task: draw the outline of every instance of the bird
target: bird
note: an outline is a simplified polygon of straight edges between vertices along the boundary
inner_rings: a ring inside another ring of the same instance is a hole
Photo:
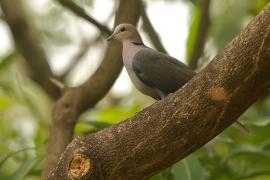
[[[122,57],[124,66],[131,80],[134,85],[140,92],[157,100],[161,100],[165,98],[168,94],[173,93],[179,89],[184,85],[197,74],[194,70],[180,61],[168,55],[154,50],[148,47],[144,44],[142,39],[138,31],[134,25],[126,23],[123,23],[116,26],[113,32],[107,39],[107,41],[111,41],[113,39],[119,40],[123,44],[122,53]],[[249,131],[245,126],[238,121],[236,121],[237,126],[247,132]]]
[[[174,92],[188,82],[196,73],[189,67],[180,61],[172,57],[162,53],[156,51],[148,47],[144,44],[140,35],[135,26],[128,24],[124,23],[117,26],[111,36],[107,38],[108,42],[109,40],[116,39],[122,42],[123,46],[122,57],[124,66],[130,78],[134,85],[138,90],[144,94],[149,96],[157,100],[160,100],[164,98],[169,94]]]

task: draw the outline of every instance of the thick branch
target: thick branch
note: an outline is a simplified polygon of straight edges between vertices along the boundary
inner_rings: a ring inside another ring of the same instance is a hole
[[[67,148],[63,154],[56,168],[48,179],[52,180],[56,179],[58,180],[77,177],[79,179],[108,179],[144,179],[171,165],[194,151],[212,139],[230,125],[250,106],[254,103],[267,88],[270,84],[270,13],[270,2],[266,8],[256,17],[252,21],[220,54],[216,56],[212,62],[186,85],[175,93],[145,109],[132,118],[124,122],[95,133],[74,140]]]
[[[143,27],[152,43],[154,45],[155,49],[163,53],[165,53],[167,54],[166,50],[161,42],[161,41],[158,34],[157,33],[154,28],[145,10],[145,8],[143,4],[142,3],[143,8],[141,8],[141,15],[143,23]]]
[[[57,0],[61,5],[67,8],[73,12],[75,14],[89,22],[96,26],[101,32],[107,34],[105,35],[110,35],[112,33],[110,29],[104,25],[103,25],[87,14],[84,9],[79,6],[71,0]]]
[[[189,62],[190,67],[194,69],[197,69],[199,58],[202,56],[206,39],[208,27],[209,27],[209,12],[210,0],[202,0],[201,3],[201,12],[199,24],[197,31],[195,40],[192,52],[191,58]]]
[[[121,46],[119,42],[114,42],[109,45],[107,49],[103,60],[100,66],[94,74],[82,85],[80,87],[68,89],[63,95],[56,103],[53,110],[53,117],[52,126],[50,129],[50,134],[48,146],[47,154],[43,171],[43,177],[45,177],[55,166],[59,157],[73,137],[73,130],[76,123],[79,115],[84,111],[89,108],[94,106],[109,90],[118,76],[122,69]],[[122,22],[128,22],[133,24],[137,23],[139,16],[139,12],[140,6],[137,0],[120,0],[120,5],[116,15],[115,25],[116,25]]]
[[[16,0],[0,0],[0,2],[4,15],[5,20],[8,24],[12,33],[15,42],[17,47],[27,63],[32,79],[36,81],[47,93],[55,99],[60,96],[59,90],[48,80],[53,77],[54,76],[48,64],[48,61],[45,53],[40,45],[37,37],[31,29],[28,22],[27,23],[27,18],[21,5],[20,1]]]

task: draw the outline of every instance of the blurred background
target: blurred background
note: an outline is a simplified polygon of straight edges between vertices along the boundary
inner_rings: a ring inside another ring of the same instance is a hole
[[[24,39],[14,42],[10,27],[5,20],[4,11],[0,9],[0,142],[0,179],[39,179],[41,174],[42,161],[46,151],[49,130],[51,119],[51,111],[54,101],[37,82],[29,70],[29,66],[16,47],[16,43],[24,44]],[[153,48],[158,48],[149,35],[153,31],[147,27],[146,17],[150,21],[165,51],[170,55],[192,66],[198,71],[202,68],[219,52],[247,25],[249,21],[263,9],[269,0],[225,0],[221,1],[199,0],[146,0],[145,5],[145,15],[140,18],[138,28],[142,35],[146,45]],[[242,180],[246,179],[263,180],[270,180],[270,96],[266,94],[239,119],[252,131],[247,134],[234,127],[230,127],[206,145],[173,166],[152,177],[151,180],[218,180]],[[60,77],[65,85],[69,87],[75,87],[81,84],[94,73],[100,64],[108,44],[105,39],[106,37],[95,26],[74,14],[55,0],[21,0],[21,5],[25,12],[29,27],[38,39],[47,58],[47,62],[54,75]],[[75,135],[79,136],[90,131],[95,131],[119,122],[132,116],[143,108],[151,104],[155,101],[139,93],[132,85],[124,69],[109,93],[92,109],[82,114],[75,128]],[[118,0],[75,0],[73,1],[100,23],[112,29],[114,20],[114,16],[119,4]],[[194,63],[195,49],[198,53]],[[196,41],[199,33],[202,39]],[[14,29],[19,31],[17,25]]]

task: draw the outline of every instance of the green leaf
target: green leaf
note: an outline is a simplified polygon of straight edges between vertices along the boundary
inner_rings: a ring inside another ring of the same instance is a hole
[[[12,60],[14,60],[18,53],[16,52],[18,51],[13,51],[11,52],[7,55],[1,59],[0,60],[0,70],[4,68],[12,62]]]
[[[22,164],[21,165],[8,179],[11,180],[21,180],[36,166],[42,159],[42,157],[37,157],[33,159],[27,161]]]
[[[196,37],[196,33],[199,25],[200,13],[201,11],[199,6],[197,6],[199,5],[195,6],[192,14],[191,23],[189,27],[189,32],[186,44],[186,58],[189,64],[190,57],[191,59],[192,51],[194,46],[194,42]]]
[[[259,127],[264,126],[266,126],[270,124],[270,117],[268,116],[269,117],[264,117],[256,119],[257,120],[251,123],[256,126],[261,126]]]
[[[251,1],[252,4],[248,7],[250,8],[249,11],[253,16],[257,15],[266,5],[269,1],[270,0],[258,0],[254,1]]]
[[[224,48],[240,31],[244,26],[248,13],[248,9],[251,1],[244,0],[240,0],[234,1],[231,0],[229,4],[227,1],[212,1],[211,5],[213,8],[212,12],[211,25],[211,29],[210,33],[213,39],[214,44],[217,48],[218,51]]]
[[[259,119],[263,118],[265,117],[258,117],[258,118],[253,121],[254,122],[250,121],[250,122],[252,125],[252,131],[251,136],[247,138],[245,143],[253,144],[257,146],[260,145],[267,143],[269,140],[270,123],[265,123],[267,125],[264,125],[264,120],[262,120],[259,125],[261,126],[256,125],[256,123],[257,119],[260,121]]]
[[[175,180],[174,177],[174,176],[171,170],[173,168],[171,167],[168,168],[162,171],[154,176],[153,176],[148,180]]]
[[[36,147],[37,147],[35,152],[36,154],[36,156],[41,156],[45,154],[46,150],[46,146],[45,146],[47,143],[47,132],[46,132],[48,129],[44,127],[41,123],[39,123],[34,136],[34,143]]]
[[[215,140],[217,140],[224,143],[234,143],[234,140],[227,135],[228,134],[222,133],[215,137]]]
[[[97,121],[81,121],[77,123],[75,127],[75,132],[76,134],[80,134],[93,131],[100,130],[110,126],[113,125],[113,124],[105,122]]]
[[[132,116],[137,112],[140,110],[141,110],[142,106],[140,105],[135,105],[131,107],[123,107],[119,106],[111,107],[105,109],[101,111],[100,112],[97,116],[96,119],[101,120],[99,121],[107,122],[112,124],[117,123],[128,118]]]
[[[0,170],[2,167],[8,159],[18,154],[19,153],[24,152],[28,150],[32,150],[36,148],[30,147],[26,147],[28,148],[24,148],[14,152],[11,152],[3,157],[2,159],[1,157],[0,164]]]
[[[270,152],[264,151],[260,148],[254,146],[248,145],[240,145],[242,146],[234,147],[234,148],[225,158],[224,156],[223,162],[227,161],[231,159],[242,158],[247,161],[255,161],[260,162],[261,165],[264,162],[270,162]]]
[[[199,0],[190,0],[190,2],[194,4],[198,4]]]
[[[235,177],[244,176],[252,174],[257,174],[258,172],[262,172],[269,171],[270,153],[269,151],[266,151],[256,146],[246,145],[240,145],[242,146],[234,147],[234,149],[226,156],[225,156],[221,162],[230,166],[233,171],[233,173]]]
[[[178,162],[172,166],[162,171],[149,179],[150,180],[204,180],[205,178],[204,174],[203,173],[203,169],[199,161],[195,156],[191,155],[188,156],[188,157]]]
[[[201,180],[205,179],[204,177],[202,165],[201,167],[200,163],[196,157],[192,155],[191,155],[184,159],[172,166],[172,170],[171,170],[174,176],[174,179],[177,180],[179,179],[184,180]]]
[[[40,178],[40,177],[42,173],[42,169],[41,168],[35,169],[35,168],[31,170],[28,174],[28,176],[35,176]]]
[[[11,100],[8,96],[0,95],[0,109],[4,109],[9,107],[12,103],[11,104]]]
[[[162,176],[160,175],[162,174],[159,174],[155,175],[149,178],[149,180],[163,180]]]
[[[14,85],[10,82],[3,81],[1,82],[0,83],[0,89],[5,93],[14,93],[14,86],[13,88]]]
[[[83,121],[83,123],[90,125],[98,129],[103,129],[112,125],[114,124],[105,122],[97,121]]]

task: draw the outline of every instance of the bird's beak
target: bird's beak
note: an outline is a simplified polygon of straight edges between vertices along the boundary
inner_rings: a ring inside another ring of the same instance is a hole
[[[106,40],[108,41],[111,41],[114,37],[115,34],[110,35]]]

